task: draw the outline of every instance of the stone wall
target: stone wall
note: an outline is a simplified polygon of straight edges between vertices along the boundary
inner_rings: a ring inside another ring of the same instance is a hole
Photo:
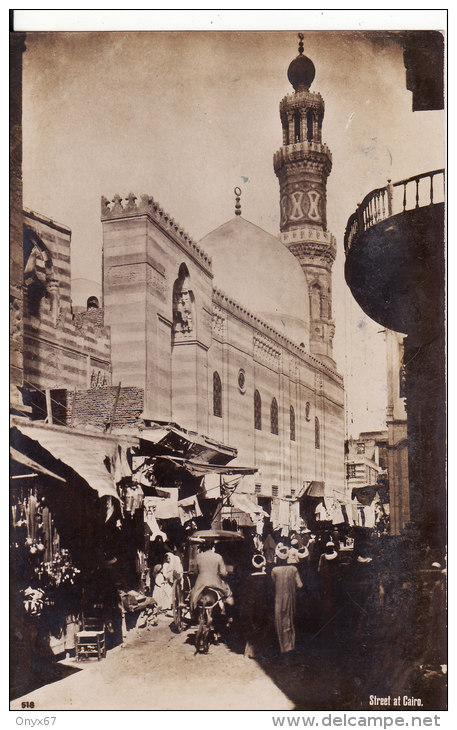
[[[52,393],[54,399],[65,403],[66,419],[66,425],[73,427],[89,425],[102,429],[106,428],[111,422],[114,409],[114,419],[112,423],[112,428],[119,428],[138,425],[144,406],[144,393],[141,388],[133,387],[121,387],[117,398],[118,386],[108,386],[82,391],[57,391]]]
[[[74,317],[71,308],[71,231],[67,227],[27,209],[24,213],[25,239],[25,268],[31,270],[26,275],[26,292],[24,308],[24,380],[26,386],[39,389],[54,388],[86,389],[94,385],[111,385],[111,358],[109,332],[103,325],[103,309],[93,310]],[[36,255],[37,265],[29,264],[30,252],[36,246],[47,259],[46,264],[40,254]],[[32,286],[41,287],[40,295],[32,300],[28,294]]]

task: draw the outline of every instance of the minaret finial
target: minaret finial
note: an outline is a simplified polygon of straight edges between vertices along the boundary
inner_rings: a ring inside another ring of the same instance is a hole
[[[240,216],[241,214],[241,206],[240,202],[241,190],[239,187],[235,187],[234,189],[235,197],[236,195],[235,202],[235,215]]]
[[[298,33],[299,43],[298,47],[299,53],[299,54],[303,54],[304,47],[303,42],[304,37],[303,33]]]

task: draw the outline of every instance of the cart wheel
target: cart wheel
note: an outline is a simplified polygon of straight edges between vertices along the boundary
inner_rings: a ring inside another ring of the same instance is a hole
[[[183,616],[183,607],[182,598],[183,598],[181,585],[179,580],[175,580],[173,585],[172,594],[172,599],[173,619],[175,627],[178,632],[182,631],[184,623]]]

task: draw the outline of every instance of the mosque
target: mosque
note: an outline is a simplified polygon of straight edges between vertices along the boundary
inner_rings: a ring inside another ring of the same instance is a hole
[[[70,300],[70,230],[31,211],[25,212],[25,285],[28,292],[24,318],[24,380],[36,389],[66,392],[65,408],[70,426],[91,422],[95,396],[99,412],[102,394],[110,394],[119,383],[140,421],[178,424],[181,428],[237,450],[233,464],[253,466],[258,470],[243,490],[267,499],[278,497],[298,500],[306,493],[325,498],[326,503],[346,503],[344,472],[344,383],[333,358],[332,271],[337,244],[326,223],[326,182],[332,166],[331,152],[322,140],[324,99],[310,88],[316,72],[312,61],[304,55],[301,39],[298,56],[289,65],[288,78],[294,89],[279,102],[282,145],[273,157],[274,171],[279,179],[280,233],[275,237],[242,217],[241,191],[236,187],[234,217],[196,243],[150,195],[102,198],[103,250],[102,292],[88,292],[87,310],[77,312]]]

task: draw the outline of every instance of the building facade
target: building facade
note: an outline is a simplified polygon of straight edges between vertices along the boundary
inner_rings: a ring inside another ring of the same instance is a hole
[[[345,502],[343,383],[332,356],[333,325],[331,310],[332,288],[331,273],[337,242],[326,227],[326,181],[331,169],[331,154],[322,140],[323,97],[309,91],[315,68],[299,46],[299,55],[290,64],[288,76],[295,90],[279,103],[284,143],[273,159],[280,189],[281,230],[278,238],[242,218],[238,190],[234,217],[196,243],[150,195],[101,198],[101,218],[103,227],[102,290],[89,295],[84,309],[81,297],[87,282],[79,282],[77,306],[71,299],[70,229],[32,211],[24,212],[24,277],[26,296],[24,315],[24,381],[28,389],[42,395],[32,398],[36,418],[54,415],[57,407],[60,424],[82,427],[86,422],[99,428],[123,425],[122,414],[130,427],[145,419],[176,424],[188,431],[208,436],[237,450],[237,463],[256,467],[257,474],[244,488],[265,497],[299,497],[314,480],[324,485],[326,496]]]
[[[280,184],[281,230],[279,239],[242,218],[238,194],[234,217],[196,243],[150,195],[101,198],[101,217],[103,225],[103,291],[105,324],[111,331],[111,358],[113,383],[144,388],[145,413],[156,420],[171,421],[237,448],[239,463],[253,464],[259,469],[251,489],[264,496],[297,496],[307,482],[325,482],[326,494],[345,499],[343,381],[332,358],[331,269],[336,250],[335,238],[326,230],[326,180],[331,168],[331,154],[321,140],[324,105],[321,96],[308,91],[315,69],[299,48],[299,56],[290,64],[289,77],[296,90],[279,105],[284,143],[273,159]]]

